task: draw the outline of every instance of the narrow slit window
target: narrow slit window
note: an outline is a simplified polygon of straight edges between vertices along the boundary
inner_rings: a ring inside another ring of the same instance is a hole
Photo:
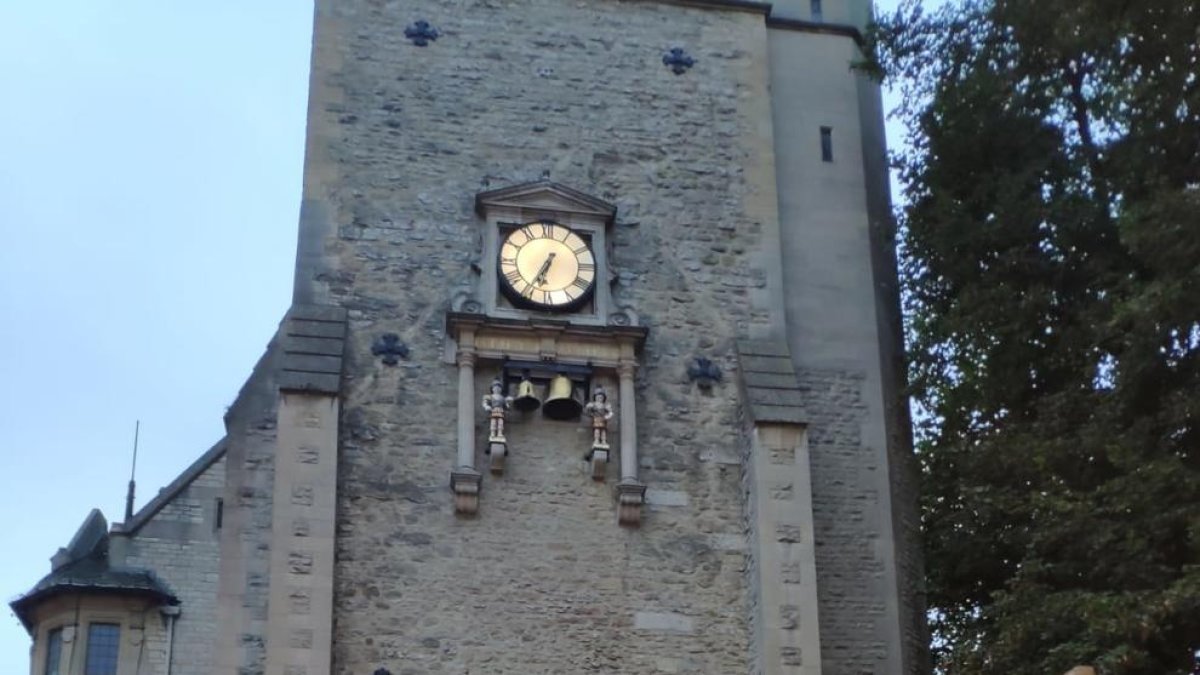
[[[820,134],[821,154],[823,162],[833,162],[832,136],[832,131],[831,127],[820,127]]]
[[[823,20],[822,0],[810,0],[810,5],[811,19],[818,22]]]
[[[215,498],[214,517],[214,530],[220,530],[223,524],[223,498]]]

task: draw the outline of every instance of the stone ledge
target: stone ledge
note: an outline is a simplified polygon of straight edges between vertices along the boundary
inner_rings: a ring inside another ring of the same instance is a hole
[[[290,308],[284,323],[282,341],[282,362],[278,379],[278,388],[283,391],[296,391],[337,395],[340,389],[340,377],[343,366],[344,343],[347,326],[345,309],[339,307],[315,305],[295,305]]]
[[[800,389],[787,345],[781,341],[765,341],[738,340],[737,347],[740,381],[744,402],[754,423],[778,423],[802,425],[807,423],[808,417],[803,405],[804,398]]]

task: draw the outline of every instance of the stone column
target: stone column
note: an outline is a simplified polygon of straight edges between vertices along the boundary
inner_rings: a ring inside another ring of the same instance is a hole
[[[455,509],[457,513],[468,515],[477,514],[482,475],[475,469],[475,410],[474,367],[476,356],[473,331],[463,330],[458,335],[459,345],[457,359],[459,374],[458,398],[457,447],[456,464],[451,474],[451,488],[455,496]]]
[[[635,370],[633,363],[623,362],[618,367],[619,387],[621,479],[622,483],[636,483],[638,474],[637,457],[637,438],[634,375]]]
[[[636,526],[640,524],[642,509],[644,503],[646,487],[638,481],[638,465],[636,411],[636,399],[634,383],[635,363],[629,359],[623,359],[618,365],[619,388],[620,432],[621,479],[617,486],[618,500],[618,520],[621,525]]]
[[[474,374],[475,354],[473,349],[460,349],[457,359],[458,373],[458,393],[457,460],[456,469],[474,468],[475,458],[475,440],[474,425],[475,417],[474,398]]]

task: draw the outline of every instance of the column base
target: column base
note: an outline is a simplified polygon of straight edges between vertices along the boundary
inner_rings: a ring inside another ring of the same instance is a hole
[[[618,523],[623,526],[635,527],[640,526],[645,498],[646,486],[634,480],[623,479],[616,487],[618,499]]]
[[[461,515],[473,515],[478,512],[479,500],[482,478],[481,474],[473,468],[467,467],[461,467],[452,471],[450,485],[455,497],[455,512]]]

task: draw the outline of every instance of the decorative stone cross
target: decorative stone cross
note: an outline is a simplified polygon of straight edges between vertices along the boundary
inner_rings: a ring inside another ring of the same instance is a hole
[[[402,358],[407,359],[409,352],[408,347],[400,340],[398,335],[394,333],[385,333],[375,340],[372,346],[372,353],[377,356],[382,356],[383,363],[390,366],[398,365],[398,360]]]
[[[411,40],[416,46],[423,47],[428,45],[430,41],[435,41],[440,35],[439,31],[424,20],[417,20],[406,28],[404,32],[405,37]]]
[[[685,52],[683,48],[677,47],[672,47],[662,58],[663,64],[671,68],[676,75],[680,75],[693,66],[695,62],[693,58]]]

